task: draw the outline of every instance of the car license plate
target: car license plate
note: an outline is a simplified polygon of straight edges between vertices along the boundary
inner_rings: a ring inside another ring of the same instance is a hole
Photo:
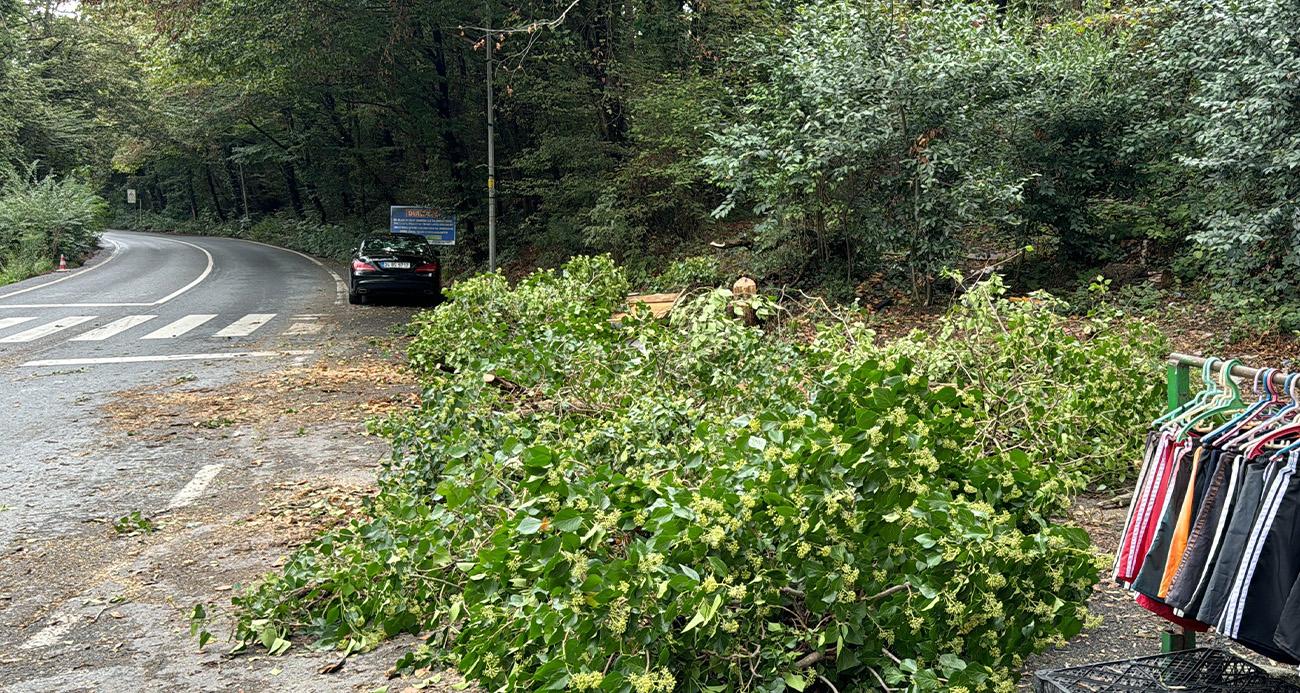
[[[411,263],[407,262],[382,262],[380,267],[387,269],[408,269],[411,267]]]

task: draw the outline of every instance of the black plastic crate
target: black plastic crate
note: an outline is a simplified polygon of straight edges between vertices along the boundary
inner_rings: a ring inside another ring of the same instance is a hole
[[[1036,672],[1034,678],[1034,693],[1141,693],[1165,691],[1180,691],[1184,693],[1300,693],[1300,687],[1270,676],[1258,667],[1239,657],[1223,650],[1211,648],[1198,648],[1146,657]]]

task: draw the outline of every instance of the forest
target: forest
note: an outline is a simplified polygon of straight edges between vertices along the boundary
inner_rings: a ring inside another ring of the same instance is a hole
[[[923,304],[951,295],[951,272],[995,262],[1023,289],[1079,284],[1114,262],[1171,270],[1174,280],[1199,286],[1226,306],[1254,305],[1264,328],[1295,326],[1300,140],[1296,103],[1299,9],[1282,1],[1120,3],[1077,0],[1009,3],[788,0],[445,2],[328,2],[87,0],[69,9],[56,2],[0,1],[0,159],[5,266],[34,260],[26,209],[40,196],[60,195],[70,229],[99,225],[268,238],[336,257],[361,233],[386,227],[388,205],[425,203],[457,215],[462,240],[448,264],[464,274],[487,266],[487,73],[491,48],[501,264],[516,276],[580,253],[608,253],[645,286],[666,272],[678,283],[747,273],[766,285],[809,286],[838,301],[880,290]],[[136,206],[126,204],[126,189],[140,191]]]

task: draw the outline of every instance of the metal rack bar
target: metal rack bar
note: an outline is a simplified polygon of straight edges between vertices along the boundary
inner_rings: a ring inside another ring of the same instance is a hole
[[[1202,368],[1208,359],[1174,352],[1171,354],[1168,363],[1172,375],[1174,369],[1179,370],[1179,375],[1186,383],[1181,392],[1186,392],[1190,385],[1189,368]],[[1232,375],[1244,379],[1253,380],[1262,369],[1247,367],[1243,365],[1235,365],[1231,371]],[[1273,377],[1275,386],[1284,388],[1287,373],[1278,371]],[[1171,393],[1170,405],[1175,406]],[[1185,402],[1190,393],[1187,397],[1183,397],[1180,402]],[[1172,376],[1170,380],[1172,386],[1174,380]]]

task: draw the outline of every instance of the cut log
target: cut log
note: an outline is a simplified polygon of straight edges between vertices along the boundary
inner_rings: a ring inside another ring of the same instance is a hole
[[[627,302],[629,307],[638,304],[646,305],[651,311],[655,319],[665,319],[675,305],[681,294],[677,293],[668,293],[664,294],[636,295],[628,297]],[[626,313],[617,313],[611,317],[611,322],[619,323]]]
[[[508,392],[519,392],[524,390],[524,387],[505,378],[490,373],[483,376],[483,380],[485,384],[501,389]]]
[[[733,284],[733,295],[737,300],[733,305],[738,308],[736,312],[738,316],[746,325],[756,326],[759,322],[753,306],[748,302],[757,296],[757,287],[755,281],[747,277],[742,277]]]

